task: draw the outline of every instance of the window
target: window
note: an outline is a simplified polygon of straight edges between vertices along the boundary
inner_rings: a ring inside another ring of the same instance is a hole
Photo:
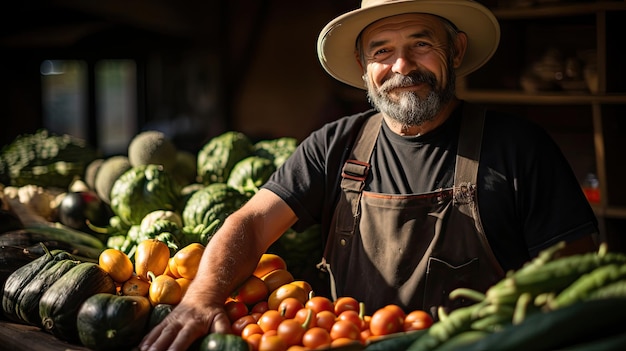
[[[99,60],[91,67],[83,60],[44,60],[40,66],[42,85],[43,127],[57,134],[68,134],[88,140],[90,135],[96,135],[97,147],[104,155],[125,154],[128,144],[137,131],[137,72],[135,60]],[[93,69],[94,91],[89,92],[89,69]],[[90,123],[90,110],[95,114],[95,122]],[[91,132],[89,128],[96,128]]]

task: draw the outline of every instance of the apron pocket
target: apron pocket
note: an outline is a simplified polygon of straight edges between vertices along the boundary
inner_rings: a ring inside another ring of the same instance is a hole
[[[471,288],[473,280],[477,278],[479,267],[478,258],[474,258],[465,263],[455,266],[444,261],[433,257],[429,257],[426,278],[423,302],[424,310],[431,313],[437,320],[437,310],[439,306],[442,306],[446,312],[472,304],[475,302],[461,298],[452,300],[449,299],[449,293],[458,287]]]

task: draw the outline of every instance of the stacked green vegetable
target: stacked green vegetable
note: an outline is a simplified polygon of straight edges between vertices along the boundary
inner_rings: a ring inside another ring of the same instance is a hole
[[[19,135],[11,144],[4,146],[0,152],[0,183],[13,186],[36,185],[47,187],[67,188],[73,179],[83,175],[88,164],[97,158],[97,152],[83,140],[69,135],[55,135],[44,128],[32,134]]]
[[[470,289],[460,288],[450,293],[450,299],[465,298],[475,301],[472,305],[454,310],[447,314],[440,308],[439,320],[426,332],[416,337],[406,349],[412,351],[441,350],[536,350],[573,349],[578,348],[592,350],[611,350],[626,347],[626,331],[623,327],[626,322],[626,267],[626,254],[607,251],[606,245],[602,244],[599,251],[569,256],[558,256],[565,243],[560,243],[545,250],[519,270],[510,273],[502,280],[487,290],[484,294]]]

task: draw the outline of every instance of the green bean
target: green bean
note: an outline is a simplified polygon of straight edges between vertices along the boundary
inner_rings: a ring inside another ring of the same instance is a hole
[[[556,297],[550,304],[551,309],[558,308],[569,305],[573,303],[584,299],[593,291],[607,284],[626,278],[626,264],[610,264],[596,268],[590,272],[581,276],[575,281],[561,292]]]
[[[611,283],[601,287],[589,293],[587,299],[590,300],[596,299],[617,298],[626,298],[626,279],[622,279]]]

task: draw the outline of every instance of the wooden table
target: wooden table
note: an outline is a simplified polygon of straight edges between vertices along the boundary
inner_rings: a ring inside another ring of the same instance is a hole
[[[90,351],[90,349],[83,346],[71,344],[61,340],[48,333],[36,327],[13,323],[0,319],[0,350],[21,351]]]

